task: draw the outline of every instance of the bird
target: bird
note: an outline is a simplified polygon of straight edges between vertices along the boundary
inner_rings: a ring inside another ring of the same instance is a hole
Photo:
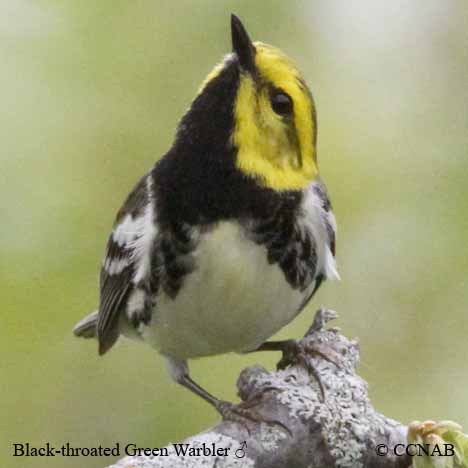
[[[267,341],[305,308],[324,280],[339,278],[335,259],[336,223],[325,184],[319,174],[317,158],[317,120],[314,100],[303,76],[293,61],[277,48],[262,42],[252,42],[241,20],[234,13],[231,17],[232,49],[204,80],[198,93],[178,125],[172,146],[137,183],[118,212],[106,248],[99,279],[100,293],[98,309],[79,321],[74,328],[75,336],[97,338],[99,356],[107,353],[121,336],[149,345],[163,357],[171,378],[207,401],[225,418],[233,417],[236,405],[215,397],[191,378],[187,360],[231,352],[244,353],[256,351],[277,350],[287,354],[297,346],[296,340]]]

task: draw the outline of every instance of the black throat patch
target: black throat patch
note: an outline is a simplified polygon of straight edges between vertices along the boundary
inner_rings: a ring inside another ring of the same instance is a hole
[[[296,219],[302,198],[302,191],[276,191],[262,186],[259,181],[242,173],[236,166],[236,149],[231,142],[234,126],[234,109],[240,74],[237,60],[233,58],[214,79],[207,84],[201,94],[196,98],[180,123],[174,145],[164,157],[157,163],[152,172],[155,190],[155,214],[164,239],[160,245],[161,253],[154,263],[162,262],[172,265],[171,281],[163,287],[171,297],[175,297],[183,282],[184,277],[197,266],[185,260],[189,257],[184,253],[185,261],[177,261],[177,249],[172,239],[180,235],[182,225],[188,231],[198,230],[202,232],[215,226],[219,221],[235,221],[245,227],[248,236],[254,242],[265,246],[269,262],[278,265],[293,288],[304,289],[310,284],[315,274],[316,262],[315,240],[296,224]],[[161,278],[153,282],[161,287]]]

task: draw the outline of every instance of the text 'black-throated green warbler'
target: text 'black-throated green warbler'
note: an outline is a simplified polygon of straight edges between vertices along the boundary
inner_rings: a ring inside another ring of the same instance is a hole
[[[74,329],[77,336],[98,337],[100,355],[106,353],[121,335],[149,344],[165,357],[172,378],[208,401],[225,417],[231,417],[238,408],[211,395],[190,378],[186,359],[225,353],[289,348],[292,342],[265,342],[302,311],[324,279],[337,277],[334,258],[336,225],[325,187],[319,176],[316,151],[317,122],[312,96],[296,66],[278,49],[260,42],[252,43],[240,20],[233,15],[231,21],[233,51],[207,77],[194,101],[179,125],[173,146],[137,184],[118,213],[101,268],[99,309],[79,322]]]

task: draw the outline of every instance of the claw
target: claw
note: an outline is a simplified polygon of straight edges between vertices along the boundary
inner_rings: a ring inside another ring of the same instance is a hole
[[[259,402],[254,400],[259,398],[255,398],[248,401],[240,403],[239,405],[235,405],[232,403],[220,400],[216,407],[216,408],[222,417],[224,421],[229,421],[241,424],[247,431],[250,437],[251,433],[249,426],[245,423],[248,421],[259,424],[264,423],[270,425],[274,425],[279,426],[287,432],[292,438],[292,431],[280,421],[273,419],[269,420],[253,409],[251,408]]]
[[[340,367],[335,361],[323,352],[311,346],[303,345],[302,343],[295,340],[291,340],[284,342],[283,354],[281,359],[277,365],[277,369],[284,369],[291,365],[299,364],[306,368],[308,372],[318,383],[321,395],[321,401],[325,402],[325,388],[318,372],[311,362],[310,357],[312,355],[316,355],[338,367]]]

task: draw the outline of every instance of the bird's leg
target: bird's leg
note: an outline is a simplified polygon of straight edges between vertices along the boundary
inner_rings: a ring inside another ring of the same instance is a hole
[[[274,420],[270,421],[265,419],[261,415],[251,408],[252,404],[248,404],[240,403],[239,405],[226,401],[218,399],[200,386],[190,377],[186,361],[177,359],[167,356],[165,356],[169,371],[172,377],[175,381],[203,399],[216,409],[223,419],[239,423],[245,426],[248,432],[250,432],[246,424],[246,420],[257,423],[277,424],[289,432],[291,432],[281,422]]]
[[[277,369],[283,369],[294,364],[299,364],[305,367],[311,376],[312,375],[316,380],[320,389],[322,401],[325,401],[325,390],[319,374],[310,359],[310,356],[317,356],[337,366],[339,365],[323,352],[311,346],[304,345],[302,341],[287,339],[289,340],[275,341],[267,341],[253,351],[282,351],[282,357],[277,365]]]

